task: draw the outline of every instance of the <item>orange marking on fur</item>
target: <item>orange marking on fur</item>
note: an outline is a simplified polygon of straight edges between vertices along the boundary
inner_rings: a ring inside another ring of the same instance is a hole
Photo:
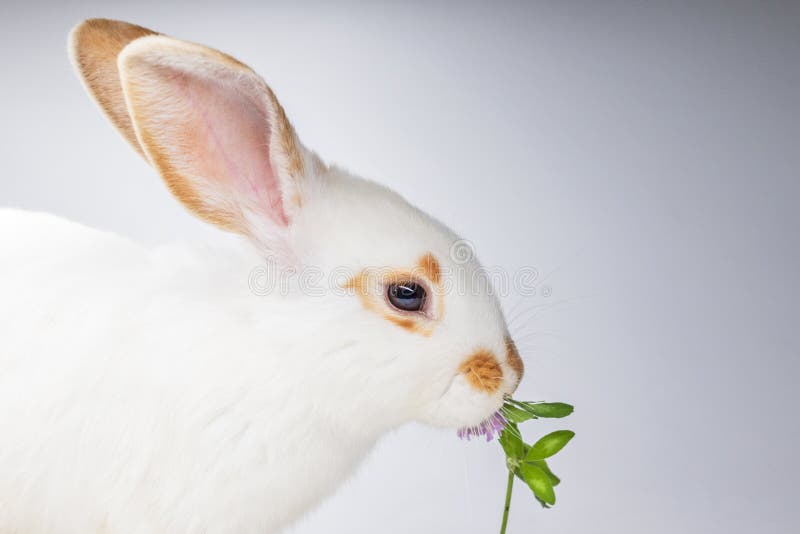
[[[302,158],[297,145],[297,138],[293,127],[287,118],[284,110],[278,101],[270,87],[265,87],[267,95],[273,105],[274,113],[274,126],[279,131],[281,147],[287,159],[287,170],[290,175],[297,178],[303,175],[305,171]]]
[[[438,261],[432,253],[428,253],[419,258],[418,267],[427,278],[437,285],[441,284],[441,269]]]
[[[293,206],[296,210],[302,207],[302,198],[300,194],[299,193],[295,193],[292,197]]]
[[[509,335],[505,338],[507,353],[506,362],[517,375],[517,385],[520,382],[524,374],[524,364],[518,352],[516,345]]]
[[[387,272],[377,271],[381,276],[371,275],[370,271],[364,270],[342,284],[343,288],[353,290],[361,301],[364,308],[378,314],[386,320],[410,332],[428,336],[432,335],[432,326],[429,320],[422,316],[409,313],[404,313],[392,310],[387,303],[383,294],[378,288],[387,284],[401,282],[413,279],[409,272],[397,270]]]
[[[493,393],[498,390],[502,383],[503,379],[503,372],[500,364],[492,352],[484,349],[480,349],[471,356],[459,367],[459,371],[464,374],[467,380],[473,388],[486,393]]]
[[[128,111],[120,80],[117,63],[117,56],[126,45],[140,37],[158,34],[152,30],[124,22],[102,19],[89,19],[77,26],[72,33],[70,46],[72,58],[83,82],[88,91],[99,105],[102,111],[136,151],[144,157],[144,152],[137,139]]]
[[[408,317],[399,317],[387,314],[383,314],[384,318],[405,329],[414,332],[425,333],[425,331],[420,328],[417,322],[412,319]]]

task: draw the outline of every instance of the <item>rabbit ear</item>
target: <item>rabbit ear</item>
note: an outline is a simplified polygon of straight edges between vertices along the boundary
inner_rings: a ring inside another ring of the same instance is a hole
[[[131,145],[144,157],[144,153],[137,140],[128,112],[119,77],[117,66],[117,58],[120,51],[131,42],[140,37],[157,34],[149,29],[119,21],[103,19],[91,19],[83,22],[73,29],[69,38],[69,51],[72,62],[86,88],[112,123]]]
[[[300,208],[313,180],[323,167],[315,155],[301,145],[274,94],[258,75],[242,63],[216,50],[162,36],[149,36],[135,40],[120,53],[118,60],[121,84],[138,141],[175,196],[195,215],[224,229],[247,235],[275,253],[286,244],[286,231]]]

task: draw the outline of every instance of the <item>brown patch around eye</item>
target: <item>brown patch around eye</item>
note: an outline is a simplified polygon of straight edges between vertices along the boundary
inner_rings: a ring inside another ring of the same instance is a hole
[[[410,273],[402,271],[392,271],[388,273],[383,273],[382,277],[373,276],[366,270],[343,283],[343,287],[354,291],[361,301],[364,308],[378,314],[388,321],[413,333],[417,333],[426,336],[430,336],[432,332],[432,323],[421,316],[396,312],[390,309],[387,304],[381,288],[388,283],[406,281],[412,279]]]
[[[441,280],[441,269],[438,261],[432,253],[428,253],[419,258],[418,266],[424,275],[436,285],[440,284]]]
[[[521,380],[524,374],[524,364],[520,356],[513,340],[507,336],[505,340],[506,344],[507,356],[506,360],[509,366],[517,374],[517,384]]]
[[[492,393],[498,390],[502,383],[503,379],[503,372],[499,362],[491,351],[481,349],[472,354],[458,369],[465,377],[472,387],[480,391],[488,393]]]
[[[418,324],[413,320],[409,318],[392,316],[390,315],[384,314],[384,317],[388,320],[401,327],[413,332],[422,331],[418,329]]]

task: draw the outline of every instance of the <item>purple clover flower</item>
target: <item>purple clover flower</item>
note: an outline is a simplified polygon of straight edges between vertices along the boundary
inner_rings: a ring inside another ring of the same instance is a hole
[[[477,425],[470,427],[461,428],[457,432],[458,437],[469,441],[472,437],[485,436],[487,442],[490,442],[497,434],[498,438],[508,423],[499,410]]]

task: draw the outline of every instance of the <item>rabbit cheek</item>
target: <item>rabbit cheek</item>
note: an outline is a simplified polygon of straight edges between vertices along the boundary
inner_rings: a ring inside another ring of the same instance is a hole
[[[497,359],[491,351],[481,349],[472,354],[467,360],[460,365],[459,372],[463,374],[470,385],[475,389],[483,393],[491,394],[497,391],[503,383],[503,371],[500,364]]]

